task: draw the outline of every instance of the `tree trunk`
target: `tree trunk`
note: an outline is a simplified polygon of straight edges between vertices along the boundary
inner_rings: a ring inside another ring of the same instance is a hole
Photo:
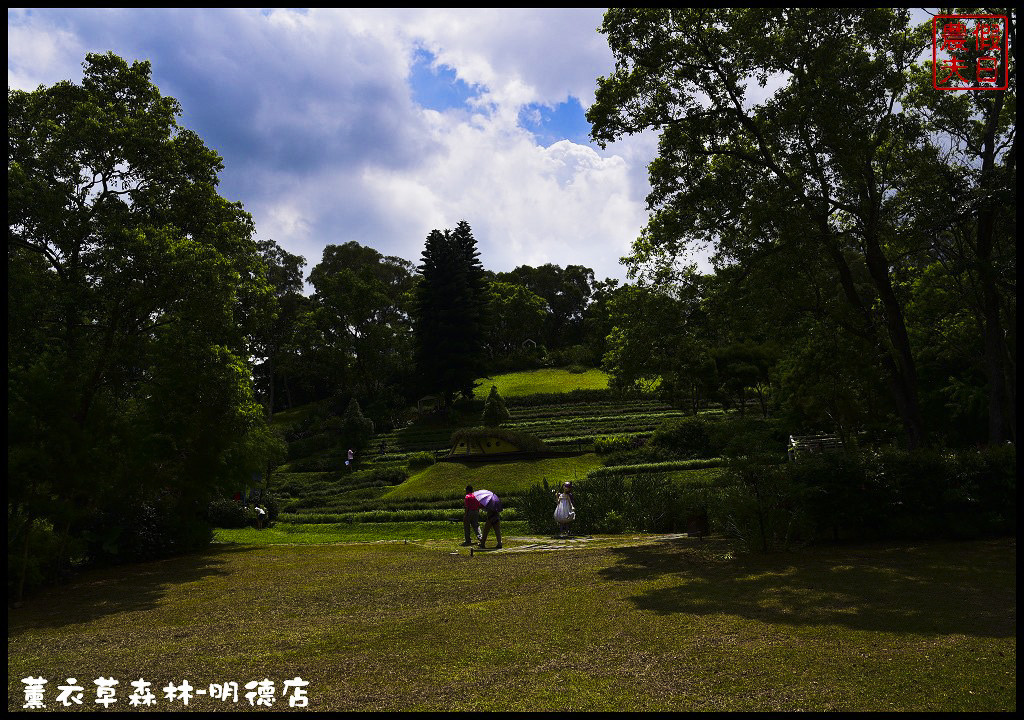
[[[1010,421],[1014,410],[1010,405],[1007,378],[1006,357],[1000,313],[999,296],[992,260],[996,220],[996,209],[992,200],[996,149],[996,131],[1004,100],[1004,91],[998,91],[988,108],[985,133],[982,148],[982,166],[979,184],[982,198],[977,214],[977,242],[976,249],[978,274],[982,292],[982,313],[984,324],[984,346],[985,366],[988,383],[988,427],[989,443],[996,446],[1011,438],[1008,425],[1016,425]]]
[[[268,423],[272,421],[274,411],[275,393],[275,381],[272,356],[267,358],[269,380],[268,403],[267,415]]]
[[[875,239],[865,237],[867,265],[875,287],[882,300],[886,318],[886,337],[882,336],[880,330],[869,308],[865,306],[857,291],[851,270],[840,250],[833,242],[829,242],[828,249],[837,268],[846,299],[863,320],[863,337],[868,340],[879,350],[882,364],[888,377],[889,390],[904,427],[909,450],[924,446],[925,434],[916,391],[916,371],[900,306],[892,290],[888,273],[888,263]],[[829,231],[826,225],[822,230]]]

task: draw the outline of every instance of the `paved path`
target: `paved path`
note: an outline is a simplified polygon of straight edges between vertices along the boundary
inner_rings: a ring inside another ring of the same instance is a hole
[[[672,534],[633,534],[593,536],[572,536],[568,537],[546,536],[513,536],[504,538],[504,547],[500,550],[496,549],[491,538],[487,548],[457,546],[451,554],[543,552],[591,548],[624,547],[635,546],[689,538],[685,532]],[[442,543],[435,541],[427,541],[431,547],[441,547]]]

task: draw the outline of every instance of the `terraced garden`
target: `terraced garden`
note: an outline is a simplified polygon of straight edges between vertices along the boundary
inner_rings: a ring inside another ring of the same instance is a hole
[[[503,516],[514,521],[517,499],[533,485],[546,480],[552,487],[566,480],[580,480],[602,467],[593,447],[599,439],[623,436],[642,437],[650,435],[664,420],[683,416],[680,412],[650,397],[619,397],[606,387],[608,377],[596,370],[586,373],[546,370],[481,379],[481,387],[515,388],[507,399],[511,420],[504,427],[538,436],[553,450],[566,453],[560,457],[481,464],[438,461],[448,453],[451,433],[458,427],[478,425],[483,402],[478,399],[458,405],[455,419],[426,415],[402,428],[376,435],[367,451],[358,455],[354,470],[345,467],[346,450],[325,434],[306,436],[291,444],[289,461],[273,472],[269,485],[280,501],[280,523],[460,522],[464,486],[488,487],[501,495],[508,509]],[[276,422],[287,428],[302,422],[313,410],[308,407],[277,414]],[[679,477],[692,469],[685,466],[660,468]],[[546,392],[558,383],[564,392]]]

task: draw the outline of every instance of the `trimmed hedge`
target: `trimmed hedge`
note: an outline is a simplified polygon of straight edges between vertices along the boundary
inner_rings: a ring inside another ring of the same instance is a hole
[[[1016,530],[1016,480],[1015,447],[1009,446],[955,454],[924,450],[910,453],[896,450],[858,454],[832,453],[780,465],[767,465],[746,461],[736,462],[723,476],[723,485],[731,488],[719,498],[720,521],[751,548],[759,550],[783,549],[797,543],[846,540],[935,539],[969,539],[1013,534]]]
[[[588,474],[587,478],[619,476],[626,476],[656,473],[663,473],[672,471],[722,467],[729,461],[725,458],[705,458],[696,460],[673,461],[603,467],[592,471]]]
[[[499,427],[475,427],[456,430],[451,437],[452,448],[464,441],[469,442],[494,437],[514,445],[524,452],[539,452],[545,448],[544,442],[531,434]]]
[[[694,520],[705,516],[714,484],[708,481],[680,482],[664,475],[640,474],[627,478],[620,475],[589,476],[573,486],[573,499],[577,517],[571,528],[575,533],[617,533],[625,531],[662,532],[682,532],[691,528]],[[555,498],[554,489],[545,484],[532,486],[520,499],[517,507],[520,517],[527,522],[532,532],[551,533],[558,531],[554,520]]]
[[[362,512],[336,513],[281,514],[280,521],[296,524],[349,523],[361,522],[365,523],[382,522],[448,521],[462,523],[462,508],[453,510],[437,509],[381,510]],[[515,510],[507,507],[502,513],[502,520],[511,521],[519,519]]]
[[[712,462],[727,469],[710,478],[681,481],[651,467],[630,466],[601,468],[573,487],[577,516],[574,532],[659,531],[689,531],[706,521],[712,530],[738,538],[749,550],[770,551],[813,542],[907,539],[971,539],[1016,533],[1016,472],[1014,446],[957,454],[922,451],[911,453],[893,450],[860,454],[828,454],[791,463],[771,463],[743,458],[657,464],[665,469],[692,469]],[[518,500],[519,513],[535,532],[554,532],[554,494],[547,484],[534,486]]]

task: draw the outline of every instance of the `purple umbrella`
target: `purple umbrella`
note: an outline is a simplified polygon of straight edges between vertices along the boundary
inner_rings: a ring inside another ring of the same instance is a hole
[[[491,491],[485,489],[479,490],[472,493],[476,499],[480,502],[481,506],[489,511],[498,512],[502,511],[502,505],[499,497]]]

